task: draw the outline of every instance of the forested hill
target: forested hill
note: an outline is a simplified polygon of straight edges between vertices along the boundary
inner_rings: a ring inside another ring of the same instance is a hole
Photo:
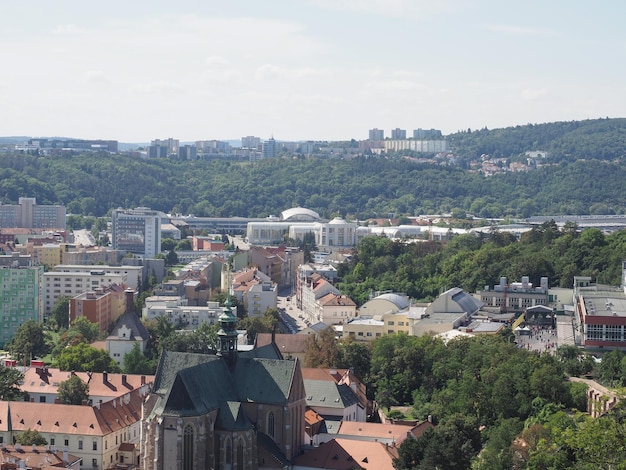
[[[474,159],[484,154],[496,157],[509,158],[522,155],[527,151],[545,151],[550,153],[550,161],[557,162],[565,160],[572,161],[577,159],[622,160],[626,157],[626,118],[613,119],[602,119],[525,125],[492,130],[469,130],[446,136],[453,151],[463,158]]]
[[[412,215],[443,212],[461,209],[482,217],[524,217],[535,215],[626,213],[626,193],[622,190],[626,177],[626,166],[620,162],[578,161],[517,173],[506,173],[487,178],[461,169],[378,157],[347,159],[268,159],[253,163],[214,161],[175,162],[166,159],[142,160],[119,155],[100,154],[42,157],[20,154],[0,155],[0,201],[5,204],[17,203],[19,197],[36,197],[38,204],[64,204],[69,213],[104,217],[112,208],[145,206],[166,212],[193,213],[198,216],[241,216],[260,217],[279,213],[290,206],[305,206],[327,217],[338,215],[361,218],[390,213]]]

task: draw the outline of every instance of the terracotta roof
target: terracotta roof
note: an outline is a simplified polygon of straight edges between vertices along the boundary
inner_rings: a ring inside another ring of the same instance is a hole
[[[392,439],[398,445],[411,434],[413,426],[407,425],[374,423],[350,421],[343,421],[341,424],[337,434],[361,437],[366,437],[374,439]]]
[[[131,452],[135,450],[135,444],[127,442],[124,442],[119,445],[118,450],[121,452]]]
[[[17,468],[21,468],[19,462],[21,461],[28,465],[23,468],[37,468],[44,469],[65,468],[67,463],[74,464],[81,459],[73,454],[67,454],[68,462],[65,462],[63,452],[61,451],[53,451],[44,446],[18,446],[2,444],[2,452],[0,452],[0,465],[7,463],[17,463]]]
[[[333,293],[329,293],[319,299],[319,303],[324,306],[352,306],[357,307],[354,301],[348,297],[344,295],[338,295]]]
[[[41,433],[55,433],[91,436],[101,436],[134,424],[141,419],[141,407],[143,395],[141,390],[135,390],[120,398],[104,403],[99,406],[88,406],[30,402],[10,402],[0,401],[0,432],[8,432],[8,414],[10,405],[11,424],[13,432],[22,432],[28,429],[35,430]]]
[[[296,458],[295,462],[297,466],[334,470],[351,470],[356,468],[360,469],[373,470],[390,469],[394,468],[392,462],[394,455],[384,444],[377,442],[343,439],[334,439],[330,441],[322,444],[310,452]]]
[[[142,382],[147,383],[153,382],[155,376],[146,376],[127,374],[108,373],[106,383],[104,380],[104,373],[91,373],[91,378],[87,372],[75,372],[76,375],[89,384],[89,390],[90,396],[97,396],[114,398],[122,395],[129,391],[141,387]],[[55,368],[41,368],[31,367],[24,372],[24,382],[20,389],[25,392],[41,394],[57,394],[58,385],[62,382],[66,380],[71,376],[71,372],[61,371]]]
[[[312,409],[307,409],[305,412],[305,424],[311,426],[320,423],[324,421],[324,418]]]
[[[308,336],[304,335],[284,334],[278,332],[275,336],[275,344],[282,353],[303,353],[305,352],[308,340]],[[265,346],[271,343],[272,339],[272,333],[258,333],[256,337],[255,348]]]
[[[338,384],[344,374],[349,371],[346,369],[336,369],[314,368],[301,368],[303,380],[319,380],[332,381]]]
[[[11,402],[10,407],[12,428],[14,432],[22,432],[29,429],[44,433],[58,433],[76,435],[95,436],[104,435],[96,414],[96,409],[90,406],[70,405],[29,402]],[[8,425],[7,421],[9,402],[0,401],[0,431],[8,433]]]

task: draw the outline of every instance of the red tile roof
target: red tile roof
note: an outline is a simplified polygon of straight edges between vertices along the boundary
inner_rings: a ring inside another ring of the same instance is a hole
[[[330,441],[322,444],[310,452],[296,458],[295,462],[297,466],[334,470],[351,470],[356,469],[374,470],[393,469],[392,461],[395,455],[392,449],[379,442],[364,441],[345,439],[334,439]]]

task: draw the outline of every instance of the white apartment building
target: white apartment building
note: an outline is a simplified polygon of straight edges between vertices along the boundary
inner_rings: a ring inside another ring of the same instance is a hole
[[[223,309],[218,302],[208,302],[206,306],[188,306],[186,298],[177,296],[152,296],[147,298],[142,313],[142,318],[148,320],[163,316],[167,318],[179,329],[193,330],[202,324],[215,324],[222,313]],[[236,308],[233,306],[233,314],[236,315]]]
[[[143,270],[143,266],[134,266],[126,265],[120,266],[98,265],[74,265],[65,264],[61,265],[58,265],[53,268],[53,272],[62,272],[66,273],[73,272],[89,273],[93,271],[100,271],[109,274],[118,274],[123,276],[123,282],[125,286],[134,290],[137,291],[141,288],[141,283]]]
[[[45,297],[43,302],[44,316],[50,315],[57,301],[62,297],[73,297],[88,292],[107,287],[113,284],[123,285],[125,280],[125,275],[121,274],[107,273],[96,266],[92,266],[90,272],[59,272],[55,271],[49,272],[43,274],[43,280]]]

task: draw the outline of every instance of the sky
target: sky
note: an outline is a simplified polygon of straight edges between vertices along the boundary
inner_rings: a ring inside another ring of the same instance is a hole
[[[140,142],[171,137],[182,141],[238,139],[249,135],[280,140],[364,140],[372,128],[384,129],[387,137],[394,128],[406,129],[409,137],[414,129],[440,129],[445,134],[469,129],[492,129],[532,123],[626,117],[626,2],[615,0],[593,2],[578,0],[522,1],[482,0],[111,0],[96,2],[80,0],[7,1],[0,6],[0,135],[53,136]]]

